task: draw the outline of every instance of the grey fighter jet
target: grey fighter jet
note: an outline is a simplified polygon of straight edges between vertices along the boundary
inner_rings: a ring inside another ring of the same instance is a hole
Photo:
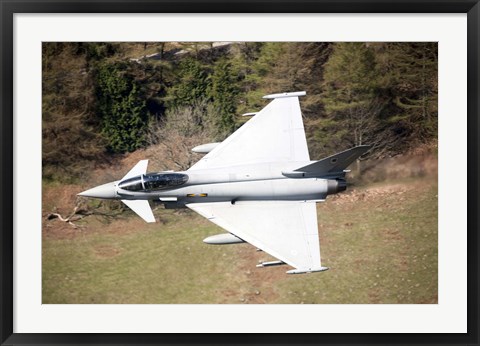
[[[247,242],[277,258],[278,261],[262,262],[259,267],[287,264],[295,268],[286,272],[290,274],[308,273],[328,270],[321,265],[316,206],[316,202],[323,202],[328,195],[344,191],[347,185],[345,178],[347,167],[368,150],[370,146],[358,146],[318,161],[310,161],[298,96],[306,95],[304,91],[263,96],[272,101],[223,142],[204,144],[192,150],[207,154],[187,171],[147,173],[148,160],[142,160],[121,179],[82,192],[78,196],[109,199],[119,199],[147,222],[156,222],[148,200],[162,201],[166,208],[190,208],[227,231],[227,233],[206,238],[204,242],[210,244],[229,244]]]

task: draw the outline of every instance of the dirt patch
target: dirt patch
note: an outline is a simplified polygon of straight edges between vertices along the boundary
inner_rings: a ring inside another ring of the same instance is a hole
[[[121,253],[121,249],[115,247],[111,245],[105,245],[98,245],[93,248],[94,253],[97,258],[111,258],[117,256]]]
[[[48,220],[48,221],[44,219],[42,223],[42,237],[49,239],[72,239],[77,237],[81,235],[82,230],[78,228],[75,228],[68,224],[57,219],[55,220]]]
[[[150,224],[146,224],[144,220],[138,217],[129,217],[131,218],[126,218],[121,222],[117,222],[106,224],[102,231],[103,232],[118,235],[134,234],[135,233],[143,232],[150,228],[160,227],[159,223]]]
[[[409,268],[408,256],[405,254],[403,252],[399,258],[395,260],[396,267],[399,272],[407,272]]]
[[[60,185],[56,186],[52,185],[43,186],[42,191],[42,204],[43,212],[46,213],[56,212],[61,214],[64,213],[70,213],[75,206],[77,199],[77,194],[83,191],[81,186],[75,185]]]
[[[419,189],[425,188],[423,184],[402,184],[391,184],[379,186],[373,186],[366,189],[355,189],[347,190],[347,192],[334,195],[328,197],[328,202],[339,205],[347,203],[362,202],[381,200],[387,197],[395,196],[396,200],[402,201],[406,193]]]
[[[239,279],[242,283],[243,290],[239,291],[226,290],[220,293],[224,298],[222,303],[256,304],[263,304],[275,302],[278,298],[278,294],[275,290],[272,284],[281,280],[285,279],[287,266],[264,268],[257,268],[256,265],[261,261],[272,260],[272,257],[262,251],[256,251],[252,245],[237,245],[236,252],[238,259],[237,264]]]
[[[59,218],[49,218],[49,214],[58,214],[65,219],[72,214],[77,203],[79,197],[75,196],[80,192],[83,191],[81,186],[75,185],[46,185],[42,187],[42,233],[45,237],[60,239],[70,239],[76,237],[82,229],[59,219]]]
[[[245,303],[254,304],[261,304],[270,303],[276,301],[278,297],[278,294],[275,290],[275,285],[271,284],[285,279],[286,273],[285,273],[289,267],[285,265],[275,267],[257,268],[256,265],[263,261],[277,260],[268,254],[262,251],[254,250],[253,245],[241,254],[241,267],[243,272],[247,273],[251,285],[251,289],[245,296]]]
[[[378,182],[387,180],[426,177],[438,177],[438,158],[436,154],[425,150],[419,150],[419,152],[412,155],[400,155],[392,158],[388,158],[377,160],[366,161],[362,162],[362,171],[360,175],[356,176],[356,172],[352,172],[352,176],[354,181],[367,183],[372,182]]]
[[[373,304],[377,304],[382,303],[381,298],[380,290],[376,288],[372,288],[368,290],[369,303]]]
[[[418,304],[438,304],[438,293],[431,298],[426,298],[418,302]]]
[[[122,205],[120,201],[104,201],[88,199],[76,196],[79,192],[83,191],[86,187],[75,185],[68,185],[58,186],[50,184],[44,184],[42,191],[42,232],[43,236],[53,239],[70,239],[90,233],[95,232],[104,232],[118,234],[127,234],[137,232],[151,226],[146,225],[142,219],[134,217],[128,217],[128,214],[122,212]],[[71,217],[71,223],[60,220],[67,219]],[[92,212],[96,215],[87,215],[84,213]],[[100,208],[94,209],[98,207],[97,202],[102,204]],[[76,209],[79,214],[72,215]]]
[[[392,241],[399,241],[403,239],[404,239],[399,230],[395,230],[385,229],[386,230],[382,230],[381,233],[384,239],[385,240],[383,241],[388,243]]]

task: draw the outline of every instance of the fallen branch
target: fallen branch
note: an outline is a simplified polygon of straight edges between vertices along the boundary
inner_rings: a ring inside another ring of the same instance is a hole
[[[68,216],[64,217],[59,213],[54,212],[47,214],[46,219],[48,220],[57,219],[63,222],[67,223],[76,229],[82,226],[80,226],[75,224],[74,222],[81,220],[85,217],[95,215],[104,217],[109,218],[113,218],[119,215],[123,212],[123,208],[115,212],[106,212],[99,210],[102,206],[102,203],[90,210],[88,206],[82,206],[82,200],[77,200],[76,205],[73,210]]]

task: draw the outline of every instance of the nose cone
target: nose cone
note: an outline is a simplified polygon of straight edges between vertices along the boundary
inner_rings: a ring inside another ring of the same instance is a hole
[[[113,182],[105,184],[93,188],[82,192],[78,194],[78,196],[107,199],[112,199],[117,197],[116,192],[115,184],[116,183]]]

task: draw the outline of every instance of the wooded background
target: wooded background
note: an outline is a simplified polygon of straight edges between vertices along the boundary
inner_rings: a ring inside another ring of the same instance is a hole
[[[374,145],[369,155],[373,158],[383,158],[407,153],[424,144],[436,147],[438,122],[437,75],[438,50],[437,43],[426,42],[352,43],[308,42],[221,42],[97,43],[76,42],[64,43],[45,42],[42,47],[43,177],[45,181],[74,182],[86,177],[93,168],[107,164],[122,155],[162,143],[164,152],[170,153],[175,166],[167,169],[187,169],[193,160],[188,153],[192,146],[224,139],[249,119],[240,114],[258,111],[268,103],[260,97],[266,94],[306,90],[308,96],[300,98],[311,158],[315,160],[353,146],[365,144]]]

